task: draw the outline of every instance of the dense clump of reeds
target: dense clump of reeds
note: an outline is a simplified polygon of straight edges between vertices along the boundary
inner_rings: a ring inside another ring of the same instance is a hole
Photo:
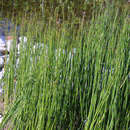
[[[64,130],[69,129],[73,130],[82,129],[89,130],[93,129],[97,130],[128,129],[129,125],[129,107],[128,100],[129,92],[128,79],[130,74],[129,69],[129,62],[130,58],[129,53],[129,42],[128,25],[126,17],[126,13],[122,13],[117,9],[110,7],[94,17],[94,15],[88,27],[87,23],[86,25],[81,24],[78,29],[74,29],[73,23],[69,24],[65,23],[58,29],[49,25],[44,27],[44,33],[40,33],[38,25],[29,25],[26,34],[28,40],[26,44],[22,43],[19,57],[19,63],[16,67],[16,56],[17,52],[16,47],[10,54],[10,61],[6,67],[5,82],[5,101],[6,109],[4,118],[0,128],[5,126],[9,121],[10,125],[10,128],[21,130],[40,130],[45,129]],[[70,47],[76,46],[76,53],[73,53],[73,48]]]

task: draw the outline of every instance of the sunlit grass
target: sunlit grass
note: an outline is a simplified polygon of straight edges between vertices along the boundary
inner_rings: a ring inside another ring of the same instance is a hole
[[[52,129],[57,130],[57,129],[61,130],[72,129],[72,130],[81,129],[89,130],[93,129],[97,130],[128,129],[129,117],[129,108],[128,103],[129,89],[128,85],[129,65],[129,44],[128,25],[125,11],[121,15],[119,11],[120,10],[110,7],[98,16],[93,17],[89,25],[87,24],[83,25],[81,19],[81,26],[80,24],[77,30],[72,22],[71,24],[66,23],[62,24],[60,30],[57,26],[45,25],[32,24],[28,25],[26,35],[28,40],[27,43],[20,43],[21,45],[18,67],[15,65],[17,52],[15,47],[10,54],[10,60],[8,64],[5,68],[6,70],[5,79],[5,98],[4,98],[6,106],[5,115],[1,127],[2,128],[10,121],[11,123],[10,128],[21,130],[28,129],[33,130]],[[44,26],[44,31],[39,30]],[[74,48],[76,48],[76,53],[73,53]],[[25,34],[22,31],[21,34]],[[16,82],[13,82],[15,78]]]

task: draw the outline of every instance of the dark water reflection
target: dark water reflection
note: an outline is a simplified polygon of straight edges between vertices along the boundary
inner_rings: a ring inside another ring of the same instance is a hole
[[[35,1],[37,0],[27,0],[29,1],[23,0],[17,0],[15,1],[5,1],[1,2],[0,0],[0,5],[2,8],[0,9],[0,13],[4,16],[12,17],[21,16],[26,16],[31,17],[29,16],[34,16],[34,14],[40,15],[39,16],[39,17],[43,16],[48,19],[48,18],[56,16],[57,19],[67,19],[72,18],[72,16],[78,17],[82,17],[84,11],[87,19],[89,19],[92,13],[92,12],[94,5],[92,2],[89,2],[85,0],[82,0],[82,2],[78,0],[76,1],[72,0],[68,1],[60,0],[62,1],[54,0],[50,1],[46,0],[44,0],[44,3],[42,2],[43,0]]]
[[[101,2],[92,2],[96,0],[59,0],[61,1],[55,0],[50,0],[52,1],[46,0],[20,0],[12,1],[0,0],[0,17],[7,17],[12,19],[12,16],[15,20],[19,17],[27,17],[30,19],[35,16],[38,18],[44,17],[44,19],[48,21],[48,20],[53,19],[55,18],[58,23],[60,19],[60,21],[67,20],[70,22],[74,21],[74,18],[76,21],[76,18],[83,18],[83,16],[85,20],[90,20],[93,12],[96,8],[100,7],[102,5],[104,9],[105,7],[105,0],[101,0]],[[118,8],[125,8],[129,7],[129,3],[127,1],[121,0],[120,0],[116,6]]]

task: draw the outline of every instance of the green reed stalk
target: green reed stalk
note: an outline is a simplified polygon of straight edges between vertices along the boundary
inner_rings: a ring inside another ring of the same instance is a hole
[[[128,25],[125,13],[120,14],[120,11],[112,8],[107,8],[104,12],[100,12],[100,15],[93,17],[89,25],[85,24],[79,25],[79,29],[75,29],[74,23],[69,23],[65,22],[62,24],[60,29],[55,26],[51,26],[51,21],[49,25],[36,24],[35,19],[31,21],[33,25],[28,25],[26,35],[28,39],[27,43],[21,43],[21,47],[19,59],[19,66],[15,68],[15,63],[16,59],[15,55],[15,51],[12,51],[10,55],[10,61],[6,69],[7,72],[5,76],[5,94],[6,110],[4,118],[0,128],[4,128],[7,123],[10,122],[10,128],[14,129],[23,129],[36,130],[49,129],[60,130],[73,129],[71,130],[79,129],[92,130],[90,129],[100,130],[104,129],[110,130],[115,129],[128,129],[129,125],[129,108],[128,103],[129,89],[128,85],[129,65],[129,51],[128,40],[129,42],[128,33]],[[74,53],[73,47],[76,47],[76,53]],[[14,78],[16,78],[16,87],[14,83]],[[34,44],[36,48],[34,50]],[[72,55],[70,57],[70,51]],[[44,42],[44,47],[42,46]]]

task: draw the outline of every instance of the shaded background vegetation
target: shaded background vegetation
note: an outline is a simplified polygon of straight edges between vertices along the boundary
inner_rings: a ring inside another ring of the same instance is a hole
[[[31,17],[37,14],[37,16],[44,16],[45,18],[49,18],[55,16],[53,15],[57,15],[57,19],[70,19],[74,18],[71,16],[80,17],[85,16],[85,18],[90,19],[93,11],[95,9],[103,3],[104,3],[104,9],[105,7],[106,2],[116,2],[116,7],[121,9],[123,8],[127,8],[129,5],[127,1],[128,0],[117,0],[119,1],[113,0],[92,0],[54,0],[12,0],[4,1],[6,0],[1,0],[0,3],[0,10],[3,16],[8,16],[10,17],[15,16],[15,17],[20,15],[21,16],[26,16]]]

